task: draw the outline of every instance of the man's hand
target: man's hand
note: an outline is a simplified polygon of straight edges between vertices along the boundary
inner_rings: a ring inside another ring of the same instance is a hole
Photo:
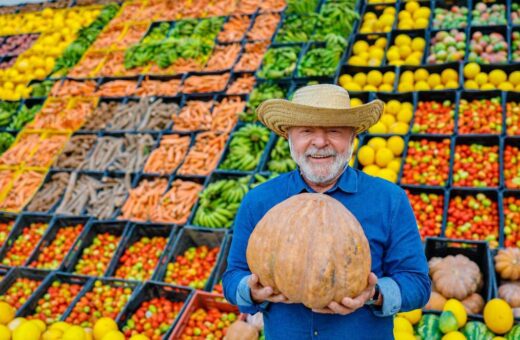
[[[375,286],[377,282],[377,277],[374,273],[370,273],[368,280],[368,284],[367,288],[360,293],[357,297],[353,298],[345,297],[341,302],[341,304],[333,301],[326,307],[322,309],[313,309],[313,311],[317,313],[332,314],[337,314],[346,315],[351,313],[362,307],[369,299],[371,299],[375,292]]]
[[[284,303],[290,303],[287,298],[282,294],[273,294],[273,287],[264,287],[259,283],[259,279],[256,274],[252,274],[248,280],[248,284],[250,288],[252,300],[256,303],[261,303],[267,301],[277,303],[281,302]]]

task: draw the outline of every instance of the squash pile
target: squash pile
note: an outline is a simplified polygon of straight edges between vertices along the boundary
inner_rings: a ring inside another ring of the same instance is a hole
[[[450,255],[443,258],[438,257],[434,257],[429,260],[429,270],[432,281],[432,290],[430,300],[424,309],[439,310],[443,310],[447,300],[452,298],[460,301],[468,314],[480,314],[484,306],[484,300],[480,294],[483,286],[483,276],[477,264],[464,255],[459,254],[454,256]]]
[[[520,249],[516,248],[506,248],[504,249],[500,249],[494,259],[495,261],[495,270],[500,278],[498,290],[498,296],[506,301],[513,309],[514,314],[516,317],[520,317]]]

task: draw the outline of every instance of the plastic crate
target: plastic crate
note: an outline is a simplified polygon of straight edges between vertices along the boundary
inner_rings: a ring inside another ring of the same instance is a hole
[[[4,223],[10,225],[7,230],[0,230],[0,254],[4,244],[7,240],[10,233],[14,228],[18,216],[17,214],[9,213],[0,213],[0,223]]]
[[[417,38],[423,38],[425,42],[425,46],[422,52],[422,57],[419,64],[426,64],[426,60],[428,55],[430,42],[429,35],[427,34],[425,29],[396,30],[391,31],[389,38],[382,65],[389,66],[389,61],[387,58],[387,52],[389,48],[395,45],[395,41],[397,36],[401,35],[405,35],[412,39]],[[423,6],[423,2],[419,2],[420,5]]]
[[[442,214],[440,224],[440,229],[438,235],[432,237],[440,237],[443,231],[443,227],[446,223],[447,216],[448,212],[448,199],[449,199],[447,190],[443,188],[422,186],[418,186],[402,185],[402,188],[407,191],[412,195],[433,194],[442,195]],[[413,211],[416,216],[423,211]]]
[[[56,217],[51,224],[39,244],[35,250],[25,263],[32,268],[32,262],[38,260],[39,255],[42,253],[45,248],[50,246],[53,242],[59,230],[64,228],[78,225],[82,225],[82,229],[76,237],[70,248],[66,250],[62,260],[58,266],[59,267],[45,270],[59,270],[63,267],[63,263],[72,251],[76,243],[84,237],[87,225],[89,221],[89,217]]]
[[[222,279],[223,275],[227,268],[227,260],[231,246],[232,238],[232,234],[227,234],[224,243],[222,251],[221,249],[221,254],[220,259],[215,269],[215,274],[212,281],[209,286],[207,290],[214,294],[223,294],[215,290],[216,286],[220,284]]]
[[[238,316],[240,313],[237,307],[227,303],[218,301],[223,298],[219,295],[211,294],[206,292],[196,291],[187,306],[181,318],[173,330],[169,337],[170,340],[181,339],[184,329],[188,326],[189,318],[197,309],[202,308],[206,309],[211,308],[215,308],[222,312],[229,313],[234,313]]]
[[[82,275],[75,272],[76,265],[83,255],[83,251],[91,245],[95,237],[103,233],[108,233],[115,236],[119,236],[120,240],[116,244],[113,254],[114,256],[116,254],[119,244],[123,241],[127,231],[129,223],[124,221],[91,221],[87,226],[84,234],[73,247],[68,257],[64,260],[63,267],[64,271],[69,272],[73,272],[77,275]],[[110,261],[103,271],[103,275],[105,275],[109,267]]]
[[[37,282],[37,286],[40,286],[49,274],[49,272],[45,271],[38,270],[19,267],[14,267],[6,273],[6,274],[0,282],[0,297],[3,297],[18,279],[28,279]],[[17,300],[20,304],[20,309],[27,302],[30,297],[34,292],[30,291],[25,297],[21,297]]]
[[[495,276],[493,268],[492,260],[490,251],[487,242],[463,240],[457,240],[442,238],[426,238],[425,245],[425,254],[428,261],[433,257],[445,257],[449,255],[454,255],[461,254],[467,257],[478,265],[483,277],[483,287],[481,293],[482,297],[486,302],[490,300],[494,297],[495,287]]]
[[[444,135],[448,137],[454,135],[452,134],[457,134],[458,120],[458,109],[460,97],[460,92],[455,90],[451,91],[446,90],[442,92],[438,91],[421,91],[415,94],[416,102],[414,106],[414,114],[413,118],[411,122],[411,133],[414,135],[429,135],[429,133],[414,132],[414,126],[416,122],[416,117],[420,102],[429,102],[433,101],[437,102],[441,105],[444,101],[448,100],[452,103],[454,107],[453,109],[454,113],[453,120],[453,129],[452,133],[446,134],[435,134],[438,135]]]
[[[290,74],[275,78],[271,77],[269,78],[262,76],[262,72],[264,67],[265,59],[265,55],[261,65],[255,74],[258,79],[265,80],[273,80],[278,81],[283,80],[287,81],[291,80],[291,78],[295,77],[298,67],[300,61],[302,57],[305,48],[305,44],[276,44],[278,45],[271,46],[266,53],[267,54],[271,50],[276,50],[284,48],[289,48],[294,49],[297,55],[297,59],[294,63],[294,69],[290,73]]]
[[[448,69],[452,69],[458,73],[458,89],[462,88],[462,85],[464,81],[463,76],[463,67],[462,63],[456,62],[449,63],[432,65],[408,66],[402,66],[398,67],[398,71],[396,74],[396,80],[394,90],[396,92],[402,92],[398,90],[399,81],[401,76],[405,71],[409,71],[414,72],[418,69],[423,69],[427,70],[431,74],[437,74],[441,75],[442,71]],[[447,90],[457,90],[455,89],[445,89],[441,90],[432,90],[435,91],[442,91],[442,93]],[[419,93],[423,91],[421,91],[414,91]]]
[[[500,165],[500,171],[501,175],[503,178],[503,188],[510,191],[515,192],[519,190],[520,190],[520,188],[518,188],[508,187],[506,180],[504,171],[506,166],[505,153],[506,147],[509,146],[516,148],[520,150],[520,137],[505,137],[502,141],[502,146],[501,144],[502,150],[501,155],[503,156],[502,161]],[[514,175],[513,173],[513,177],[515,177]]]
[[[210,230],[190,227],[186,227],[181,230],[174,243],[167,255],[162,258],[160,266],[155,275],[154,280],[164,282],[169,263],[174,263],[177,256],[181,256],[191,247],[207,246],[210,250],[220,246],[220,249],[215,260],[215,264],[208,275],[204,289],[208,291],[215,274],[215,270],[222,256],[225,243],[224,243],[226,232],[225,230]]]
[[[173,302],[182,302],[183,306],[168,330],[161,336],[165,339],[178,322],[180,317],[183,315],[186,308],[186,305],[192,296],[193,292],[192,289],[153,282],[146,282],[135,292],[132,299],[127,304],[116,320],[119,327],[123,329],[132,316],[139,308],[143,302],[149,301],[155,298],[165,298]]]

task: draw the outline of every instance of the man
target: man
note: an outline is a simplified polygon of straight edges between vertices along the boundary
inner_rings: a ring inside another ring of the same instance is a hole
[[[430,283],[427,264],[413,211],[405,192],[397,185],[348,167],[356,134],[363,132],[378,121],[383,110],[383,103],[378,100],[351,109],[348,92],[339,86],[324,84],[303,87],[295,92],[292,101],[276,99],[264,101],[257,109],[259,120],[279,135],[288,138],[292,157],[298,165],[297,170],[281,175],[257,187],[246,195],[238,212],[226,271],[223,278],[225,296],[232,304],[237,304],[242,312],[250,313],[263,312],[266,338],[270,339],[393,339],[393,315],[399,311],[407,311],[420,308],[426,304],[430,295]],[[372,261],[372,272],[367,280],[369,286],[356,298],[344,298],[341,303],[331,302],[326,308],[319,310],[310,310],[302,304],[293,304],[282,295],[274,295],[272,287],[261,287],[257,276],[250,272],[246,259],[246,251],[249,238],[255,226],[269,209],[288,198],[302,192],[320,192],[331,196],[346,206],[358,219],[369,241]]]

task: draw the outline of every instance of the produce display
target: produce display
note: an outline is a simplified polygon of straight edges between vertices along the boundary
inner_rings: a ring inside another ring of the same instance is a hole
[[[386,103],[381,120],[355,139],[350,167],[401,185],[408,195],[423,241],[428,237],[486,241],[497,267],[485,271],[475,258],[466,257],[469,246],[462,246],[436,263],[429,257],[434,290],[425,312],[413,311],[395,316],[395,339],[408,339],[414,335],[426,339],[493,339],[491,334],[514,340],[520,332],[511,315],[520,316],[518,251],[520,244],[519,153],[520,117],[520,72],[514,63],[520,61],[520,8],[515,1],[438,1],[312,0],[162,1],[62,0],[0,7],[0,301],[0,338],[99,339],[222,339],[239,314],[236,309],[203,303],[191,308],[203,289],[222,294],[222,274],[238,209],[246,193],[278,175],[296,169],[287,140],[278,137],[258,123],[255,110],[265,99],[290,99],[299,87],[319,83],[338,84],[349,91],[353,108],[377,98]],[[223,237],[218,247],[202,242],[185,247],[178,242],[185,226]],[[286,277],[289,293],[306,279],[323,286],[314,272],[302,278]],[[276,217],[283,222],[288,209],[302,210],[297,202]],[[262,338],[261,327],[253,328],[252,338]],[[314,225],[310,211],[301,225]],[[314,296],[308,305],[325,303]],[[295,267],[302,266],[300,257],[294,256]],[[259,238],[273,237],[271,228]],[[487,294],[488,286],[497,285],[492,294]],[[301,227],[295,235],[307,236]],[[323,247],[323,241],[315,240],[316,247]]]

